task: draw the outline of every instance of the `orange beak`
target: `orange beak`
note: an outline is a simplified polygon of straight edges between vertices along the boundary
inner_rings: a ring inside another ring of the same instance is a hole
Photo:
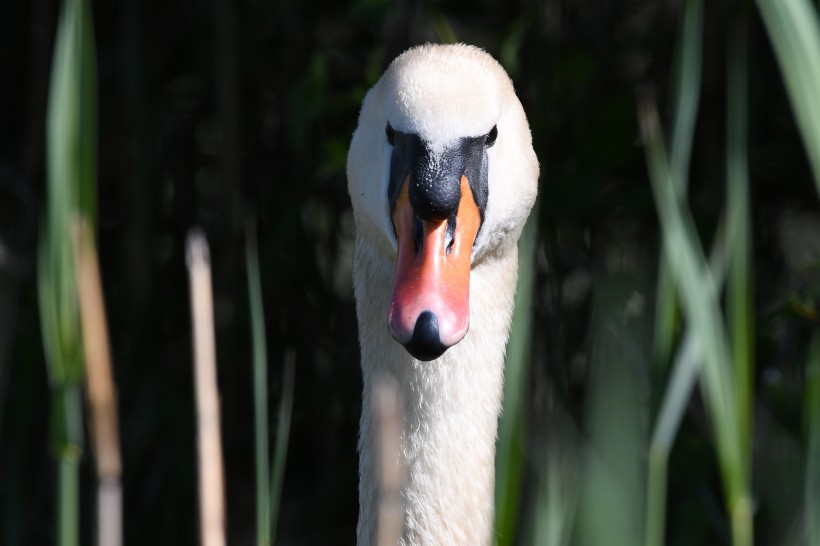
[[[461,176],[461,193],[451,244],[447,244],[448,220],[432,221],[423,220],[421,240],[414,240],[414,213],[409,200],[407,178],[396,202],[392,216],[398,239],[398,254],[388,321],[389,332],[417,359],[428,361],[439,357],[446,349],[459,342],[466,334],[469,327],[469,294],[471,251],[481,222],[480,211],[476,204],[466,176]]]

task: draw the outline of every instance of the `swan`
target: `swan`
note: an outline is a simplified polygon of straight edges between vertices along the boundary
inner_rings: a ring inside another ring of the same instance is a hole
[[[426,45],[413,48],[398,56],[364,98],[348,153],[347,174],[356,230],[353,276],[364,388],[359,440],[359,518],[357,536],[359,546],[375,545],[379,499],[378,429],[371,398],[374,385],[384,374],[394,377],[403,407],[404,420],[398,455],[407,472],[401,495],[405,509],[401,545],[490,545],[493,537],[495,442],[502,395],[505,348],[509,333],[517,274],[517,241],[536,197],[539,170],[526,117],[507,72],[490,55],[473,45]]]

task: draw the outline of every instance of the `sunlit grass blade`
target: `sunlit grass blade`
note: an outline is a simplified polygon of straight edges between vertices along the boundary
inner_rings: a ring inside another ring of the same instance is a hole
[[[96,79],[90,9],[86,0],[68,0],[63,7],[57,29],[51,73],[46,132],[47,160],[47,205],[38,254],[38,292],[42,334],[52,393],[51,444],[59,469],[57,504],[57,543],[63,546],[79,544],[79,464],[83,445],[81,384],[84,370],[74,266],[69,222],[74,213],[83,212],[93,220],[96,185]]]
[[[722,320],[715,281],[707,266],[692,219],[674,190],[676,184],[667,159],[654,100],[648,92],[639,97],[639,121],[643,140],[646,147],[650,178],[660,221],[664,243],[664,251],[670,264],[688,324],[699,341],[704,357],[700,381],[714,431],[716,448],[725,490],[727,507],[733,522],[733,545],[738,546],[751,544],[751,502],[746,470],[743,465],[744,458],[741,454],[739,422],[736,410],[729,338]]]
[[[671,143],[670,170],[675,173],[676,191],[681,199],[686,195],[690,157],[701,89],[701,73],[703,10],[702,0],[688,0],[685,4],[684,8],[672,85],[674,91],[673,108],[673,127]],[[664,366],[669,362],[675,339],[678,310],[677,297],[668,264],[662,253],[658,275],[655,318],[655,335],[653,351],[653,358],[656,365]]]
[[[663,399],[648,454],[647,501],[644,538],[647,546],[661,546],[665,532],[666,489],[668,454],[698,373],[699,353],[692,333],[688,332],[675,361],[671,378]],[[701,0],[688,0],[684,7],[672,83],[673,95],[673,125],[671,143],[670,169],[675,192],[680,200],[686,197],[692,145],[700,98],[703,21],[703,4]],[[671,265],[665,252],[661,252],[656,295],[653,363],[663,371],[670,359],[674,344],[679,306],[675,284],[672,278]]]
[[[804,398],[806,427],[808,438],[808,448],[806,454],[806,477],[804,497],[804,519],[806,527],[806,546],[820,546],[820,498],[820,332],[816,328],[812,336],[809,348],[806,369],[805,392]]]
[[[267,546],[274,543],[286,460],[292,411],[295,367],[293,350],[288,350],[285,355],[282,390],[280,398],[276,443],[273,460],[269,459],[267,368],[267,348],[257,247],[253,224],[249,223],[246,227],[246,259],[253,345],[253,368],[255,436],[256,496],[257,524],[257,544]]]
[[[519,241],[519,273],[510,338],[507,348],[503,402],[504,406],[499,422],[496,461],[496,510],[495,535],[499,546],[513,545],[517,526],[524,460],[524,408],[526,376],[530,354],[532,305],[535,268],[535,254],[537,234],[538,211],[537,207],[532,212]]]
[[[648,453],[647,504],[645,527],[645,546],[660,546],[664,545],[667,496],[667,476],[668,458],[671,447],[700,370],[701,355],[696,338],[688,331],[676,359],[653,434]]]
[[[701,69],[703,22],[703,0],[687,0],[684,7],[676,63],[676,70],[673,75],[672,88],[674,92],[672,137],[670,143],[670,169],[676,173],[676,190],[681,197],[685,194],[687,185],[690,159],[701,89]]]
[[[270,506],[271,514],[271,544],[275,543],[275,538],[284,478],[284,474],[288,448],[294,395],[295,369],[295,362],[296,358],[293,349],[288,349],[285,354],[284,363],[284,369],[280,399],[276,439],[271,472]]]
[[[82,379],[83,367],[79,352],[80,342],[76,290],[69,232],[70,216],[81,210],[83,186],[95,186],[95,181],[87,178],[88,164],[94,162],[95,154],[84,131],[88,123],[82,119],[81,112],[90,109],[85,80],[81,77],[83,65],[92,60],[83,56],[82,35],[91,31],[83,26],[83,1],[75,0],[66,3],[62,12],[56,38],[49,99],[47,130],[47,209],[40,254],[40,291],[44,339],[51,380],[57,384],[78,382]]]
[[[254,412],[256,488],[256,505],[257,545],[266,546],[271,545],[271,526],[269,462],[268,414],[267,363],[267,349],[263,305],[257,249],[254,225],[249,222],[246,226],[246,265],[252,338],[253,356]]]
[[[676,185],[670,170],[662,140],[654,99],[646,94],[639,97],[639,118],[643,140],[647,149],[647,157],[652,185],[661,224],[665,252],[670,262],[679,291],[683,294],[684,306],[692,327],[703,346],[704,355],[708,362],[706,388],[708,396],[712,397],[712,412],[719,432],[724,432],[730,422],[725,419],[734,412],[727,392],[722,388],[731,384],[726,368],[729,358],[729,348],[717,301],[715,282],[707,267],[693,223],[673,189]]]
[[[698,344],[698,340],[690,328],[684,336],[673,365],[671,374],[664,393],[649,448],[645,542],[646,546],[660,546],[664,544],[668,457],[699,374],[702,361],[702,352]],[[723,224],[720,223],[714,240],[710,257],[710,270],[717,283],[722,285],[728,266],[730,251]]]
[[[809,0],[756,0],[760,13],[767,30],[782,72],[796,122],[802,136],[817,188],[820,193],[820,99],[820,22],[818,18],[817,7]]]
[[[757,4],[778,61],[789,97],[795,120],[802,137],[817,189],[820,194],[820,90],[820,23],[817,6],[808,0],[757,0]],[[820,544],[820,526],[817,516],[820,511],[820,422],[820,383],[818,379],[818,362],[820,358],[820,342],[816,331],[811,342],[806,373],[805,396],[809,440],[807,458],[804,518],[806,525],[806,543],[813,546]]]

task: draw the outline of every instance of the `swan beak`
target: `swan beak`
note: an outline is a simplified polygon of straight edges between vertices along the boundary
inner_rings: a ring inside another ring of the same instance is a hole
[[[388,320],[389,331],[394,338],[403,345],[414,358],[425,361],[435,360],[465,336],[469,327],[469,287],[472,248],[481,222],[481,216],[466,176],[461,176],[459,207],[454,217],[441,220],[420,220],[414,216],[408,193],[408,179],[404,184],[393,212],[393,218],[398,240],[398,255]],[[421,224],[421,231],[414,225],[414,221]]]

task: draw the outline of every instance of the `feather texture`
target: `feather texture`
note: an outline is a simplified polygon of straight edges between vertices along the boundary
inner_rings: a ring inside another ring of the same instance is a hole
[[[409,473],[402,495],[406,512],[401,545],[490,545],[492,541],[495,442],[502,395],[504,354],[511,319],[517,271],[517,241],[537,192],[538,167],[524,111],[504,70],[491,56],[476,47],[460,45],[423,45],[400,55],[366,96],[348,156],[348,180],[357,228],[353,275],[361,350],[364,387],[360,437],[360,517],[357,534],[359,546],[375,544],[378,507],[378,450],[376,423],[371,408],[371,388],[383,373],[396,379],[404,406],[405,421],[399,451]],[[398,131],[418,134],[432,150],[442,149],[458,138],[484,135],[497,125],[497,143],[487,151],[489,164],[489,197],[483,226],[473,248],[470,278],[470,328],[464,339],[432,362],[417,361],[389,334],[386,323],[396,262],[396,238],[389,217],[387,189],[391,150],[384,131],[388,123]]]

